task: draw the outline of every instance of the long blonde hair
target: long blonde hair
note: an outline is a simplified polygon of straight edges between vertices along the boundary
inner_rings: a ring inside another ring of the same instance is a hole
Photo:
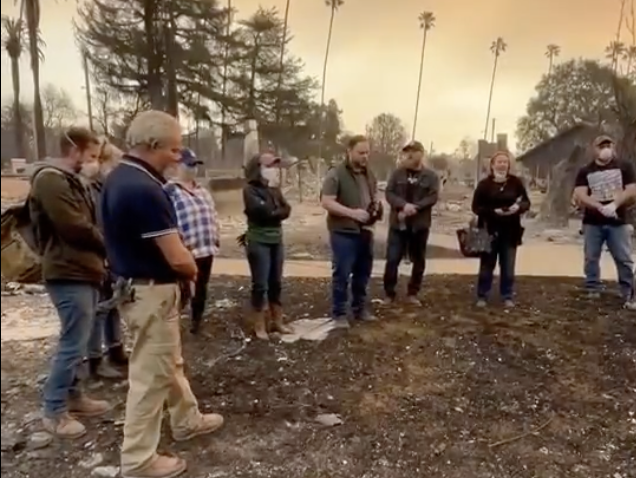
[[[124,152],[114,145],[104,136],[101,140],[100,153],[98,159],[102,173],[105,175],[109,173],[119,162],[123,156]]]

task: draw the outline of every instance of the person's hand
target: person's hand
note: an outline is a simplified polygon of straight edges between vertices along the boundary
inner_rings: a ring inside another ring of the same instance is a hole
[[[405,215],[407,217],[411,216],[417,213],[417,208],[414,204],[407,203],[402,209],[402,211]]]
[[[498,208],[494,210],[495,214],[502,216],[507,215],[507,212],[502,209],[503,208]]]
[[[362,209],[355,209],[351,211],[351,218],[358,222],[362,223],[366,223],[370,220],[370,215],[366,210]]]
[[[617,216],[617,209],[616,204],[613,202],[606,205],[601,206],[599,210],[605,217],[610,218],[616,218]]]
[[[509,207],[509,208],[507,212],[512,215],[512,214],[516,214],[520,209],[519,205],[516,203]]]
[[[406,217],[407,216],[403,213],[405,212],[400,211],[397,216],[399,221],[404,221]]]

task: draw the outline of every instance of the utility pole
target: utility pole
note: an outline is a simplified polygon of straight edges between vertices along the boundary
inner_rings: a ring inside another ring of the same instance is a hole
[[[89,122],[89,127],[93,132],[94,128],[92,106],[92,100],[90,79],[89,64],[87,51],[84,49],[82,49],[82,56],[84,73],[85,89],[86,93],[87,111]]]
[[[495,143],[496,134],[495,129],[496,131],[496,118],[494,118],[492,119],[491,136],[491,143]]]

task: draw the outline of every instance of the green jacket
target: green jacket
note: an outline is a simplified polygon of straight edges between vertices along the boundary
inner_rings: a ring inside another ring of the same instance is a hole
[[[105,248],[102,234],[97,226],[95,205],[88,188],[77,175],[59,168],[47,165],[34,173],[28,201],[29,212],[34,231],[35,241],[41,257],[42,265],[42,273],[44,280],[66,280],[88,282],[99,284],[103,281],[105,274]]]
[[[357,178],[360,177],[366,181],[366,187],[368,187],[369,199],[371,203],[375,203],[377,194],[377,181],[372,172],[368,169],[360,173],[355,173],[350,166],[348,161],[343,161],[328,171],[323,184],[321,195],[332,196],[336,196],[337,202],[351,209],[368,209],[369,204],[363,204],[363,192],[360,187],[364,187]],[[327,224],[329,231],[333,232],[354,233],[360,233],[363,225],[350,218],[329,214],[328,213]]]

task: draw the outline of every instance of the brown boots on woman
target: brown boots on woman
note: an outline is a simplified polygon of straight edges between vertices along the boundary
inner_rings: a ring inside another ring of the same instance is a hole
[[[269,310],[258,310],[253,312],[252,320],[252,324],[256,337],[261,340],[269,340],[269,333],[292,334],[294,329],[284,323],[284,316],[282,307],[279,305],[270,305]]]

